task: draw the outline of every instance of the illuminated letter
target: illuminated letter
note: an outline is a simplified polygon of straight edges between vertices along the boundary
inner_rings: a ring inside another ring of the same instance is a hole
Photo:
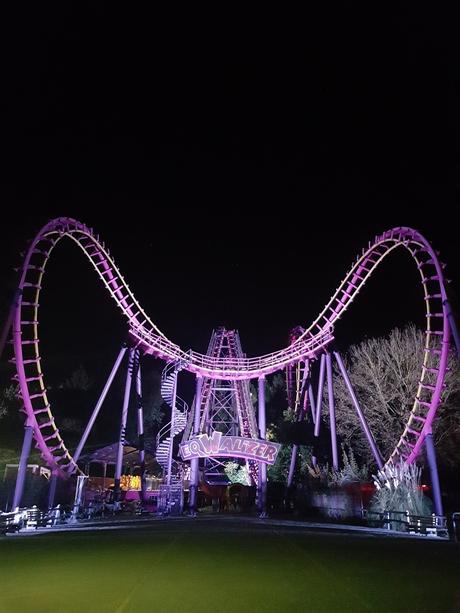
[[[196,440],[191,440],[189,444],[190,446],[191,455],[193,455],[193,457],[200,457],[201,447],[198,441]]]
[[[255,454],[257,457],[262,458],[266,458],[267,449],[267,445],[264,443],[260,443],[258,449],[256,449]]]
[[[201,446],[201,450],[204,455],[210,455],[212,451],[211,446],[211,440],[207,434],[203,434],[199,436],[199,442]]]
[[[214,431],[212,435],[211,442],[211,449],[213,454],[215,454],[218,452],[222,435],[222,433],[217,431]]]
[[[266,457],[268,463],[273,464],[275,460],[277,453],[277,449],[278,448],[273,445],[268,444],[267,448]]]
[[[223,437],[220,442],[220,445],[219,452],[224,452],[231,453],[232,451],[232,442],[231,437]]]

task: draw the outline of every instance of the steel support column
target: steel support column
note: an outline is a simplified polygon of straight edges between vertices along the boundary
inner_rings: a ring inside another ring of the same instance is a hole
[[[298,451],[298,445],[294,444],[292,450],[289,470],[287,482],[287,488],[289,489],[292,485],[294,474],[296,462],[296,459]]]
[[[53,472],[50,478],[49,486],[48,499],[48,509],[52,509],[54,506],[55,497],[58,478],[57,474]]]
[[[315,437],[319,437],[320,432],[321,414],[321,408],[323,392],[324,383],[325,367],[325,356],[323,353],[321,356],[319,377],[317,397],[316,406],[316,414],[314,434]]]
[[[311,382],[308,385],[308,396],[313,425],[316,425],[316,406],[312,387]]]
[[[328,385],[328,402],[329,406],[330,428],[331,442],[333,466],[334,470],[338,470],[339,465],[338,460],[335,413],[335,408],[333,388],[332,369],[332,365],[331,354],[327,352],[326,357],[327,383]]]
[[[114,365],[97,403],[95,407],[75,452],[73,455],[73,459],[76,464],[81,454],[83,448],[89,435],[103,403],[114,378],[127,349],[126,347],[122,347],[118,355]]]
[[[316,426],[316,406],[314,397],[313,388],[311,382],[310,382],[308,386],[308,395],[313,425]],[[317,465],[317,459],[315,455],[312,455],[312,465],[315,466]]]
[[[458,329],[449,301],[446,299],[444,302],[445,312],[449,322],[450,327],[454,340],[456,348],[457,356],[460,360],[460,337]]]
[[[436,515],[443,516],[443,508],[437,463],[435,447],[432,432],[425,437],[425,445],[430,473],[434,504]]]
[[[24,435],[23,442],[18,469],[12,508],[15,509],[20,506],[23,494],[26,475],[28,459],[30,454],[31,445],[33,436],[33,427],[27,424],[24,429]]]
[[[139,458],[141,469],[141,502],[144,502],[145,498],[146,483],[145,470],[145,450],[144,427],[142,389],[141,370],[139,350],[136,350],[135,357],[136,363],[135,384],[137,400],[137,428],[138,436]]]
[[[78,522],[78,514],[80,510],[80,506],[83,504],[84,498],[84,490],[86,483],[89,477],[85,475],[78,475],[77,478],[75,494],[73,509],[71,514],[70,521],[72,523]]]
[[[191,461],[190,483],[189,490],[189,506],[191,516],[196,516],[198,492],[199,478],[199,459],[194,457]],[[200,416],[203,378],[199,375],[197,375],[196,380],[195,409],[194,415],[193,432],[194,435],[198,435],[200,427]]]
[[[169,487],[171,484],[172,462],[173,458],[174,433],[175,425],[176,404],[177,388],[177,383],[178,373],[176,370],[174,374],[173,394],[172,399],[171,414],[170,441],[168,457],[167,473],[166,478],[166,483]]]
[[[362,428],[365,434],[377,465],[380,471],[383,467],[383,460],[380,452],[360,406],[342,359],[338,352],[334,352],[334,355],[340,370],[343,379],[347,387],[350,396],[361,423]]]
[[[134,349],[130,349],[129,354],[127,370],[123,403],[122,408],[119,439],[118,443],[116,464],[115,473],[115,481],[114,492],[115,500],[118,501],[120,494],[120,483],[123,461],[123,448],[125,441],[127,419],[129,404],[132,381],[134,358]]]
[[[260,377],[258,380],[258,420],[260,439],[265,440],[266,438],[266,418],[265,395],[265,377]],[[258,497],[258,509],[261,517],[265,517],[267,514],[266,503],[267,505],[267,465],[264,463],[259,463]]]

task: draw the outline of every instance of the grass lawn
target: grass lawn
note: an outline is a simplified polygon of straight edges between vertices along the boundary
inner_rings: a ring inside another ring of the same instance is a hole
[[[325,532],[311,532],[297,528],[265,526],[238,520],[174,520],[158,521],[133,529],[47,533],[43,530],[37,535],[0,537],[0,613],[45,612],[79,613],[176,612],[217,613],[239,611],[243,613],[270,612],[366,612],[364,611],[460,613],[460,546],[449,542],[398,539]]]

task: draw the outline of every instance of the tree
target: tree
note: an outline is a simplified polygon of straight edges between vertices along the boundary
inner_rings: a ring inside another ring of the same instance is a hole
[[[12,384],[0,390],[0,419],[6,416],[12,412],[10,411],[18,411],[20,405],[19,396],[19,385]]]
[[[83,365],[80,365],[77,369],[72,372],[71,376],[64,381],[60,386],[62,389],[75,390],[86,392],[91,389],[93,383]]]
[[[0,387],[0,421],[1,425],[0,432],[0,452],[5,450],[8,455],[11,449],[20,448],[21,442],[23,436],[24,416],[20,410],[22,406],[22,400],[20,396],[19,387],[17,384],[11,384],[4,387]],[[2,461],[0,457],[0,470]]]
[[[417,391],[424,351],[425,338],[423,333],[413,325],[409,325],[402,329],[394,328],[387,337],[367,339],[358,345],[352,346],[344,360],[349,377],[369,426],[384,457],[388,457],[396,445],[408,419]],[[453,351],[449,358],[449,370],[446,376],[446,386],[433,429],[440,460],[446,464],[453,463],[458,456],[458,439],[460,432],[460,366]],[[373,459],[359,420],[349,395],[348,390],[337,367],[334,369],[334,392],[336,407],[337,432],[346,445],[352,448],[364,461],[373,463]],[[321,412],[328,417],[327,390]]]
[[[251,481],[248,470],[247,465],[241,465],[236,462],[229,461],[224,464],[225,473],[231,482],[232,483],[237,483],[246,486],[251,485]]]
[[[337,469],[329,468],[328,462],[324,465],[318,464],[314,466],[307,462],[306,466],[311,483],[324,487],[340,487],[349,484],[359,482],[366,482],[369,477],[369,472],[367,464],[359,465],[351,448],[347,451],[342,443],[342,468]]]
[[[267,470],[268,479],[275,482],[281,482],[286,484],[290,466],[293,444],[282,444],[276,460],[273,465],[268,465]],[[311,461],[311,447],[304,445],[298,445],[297,450],[297,455],[295,469],[295,479],[297,480],[308,474],[308,466]]]
[[[286,387],[284,374],[277,373],[265,379],[265,398],[267,419],[267,423],[271,422],[276,423],[282,418],[282,411],[286,406],[287,401],[285,388]],[[258,386],[256,386],[252,383],[250,383],[250,395],[255,413],[257,416],[258,408]]]
[[[274,464],[267,467],[267,476],[270,481],[286,483],[288,475],[291,457],[292,445],[285,445],[283,444],[280,449],[276,460]]]

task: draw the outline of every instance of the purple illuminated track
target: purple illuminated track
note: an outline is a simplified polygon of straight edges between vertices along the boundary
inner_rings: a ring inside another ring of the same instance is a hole
[[[418,390],[408,422],[396,447],[388,461],[400,460],[410,463],[417,457],[426,435],[430,433],[433,420],[441,398],[449,348],[449,325],[447,315],[447,301],[441,264],[436,253],[426,239],[415,230],[408,228],[395,228],[375,238],[357,259],[324,309],[304,333],[286,348],[264,356],[249,358],[215,358],[192,351],[186,352],[167,338],[144,312],[126,283],[105,245],[92,230],[76,220],[68,218],[57,218],[45,225],[33,240],[24,259],[19,287],[21,293],[14,310],[13,331],[17,375],[28,423],[33,429],[37,446],[51,469],[60,476],[65,477],[77,470],[74,460],[66,447],[55,422],[47,396],[40,361],[38,329],[39,298],[46,265],[56,244],[64,237],[70,238],[82,249],[127,321],[134,346],[146,354],[151,354],[168,362],[180,360],[184,369],[209,379],[245,380],[262,377],[302,360],[313,359],[322,354],[333,338],[333,327],[350,305],[381,261],[397,247],[404,247],[412,256],[420,273],[426,312],[425,355],[421,370]]]

